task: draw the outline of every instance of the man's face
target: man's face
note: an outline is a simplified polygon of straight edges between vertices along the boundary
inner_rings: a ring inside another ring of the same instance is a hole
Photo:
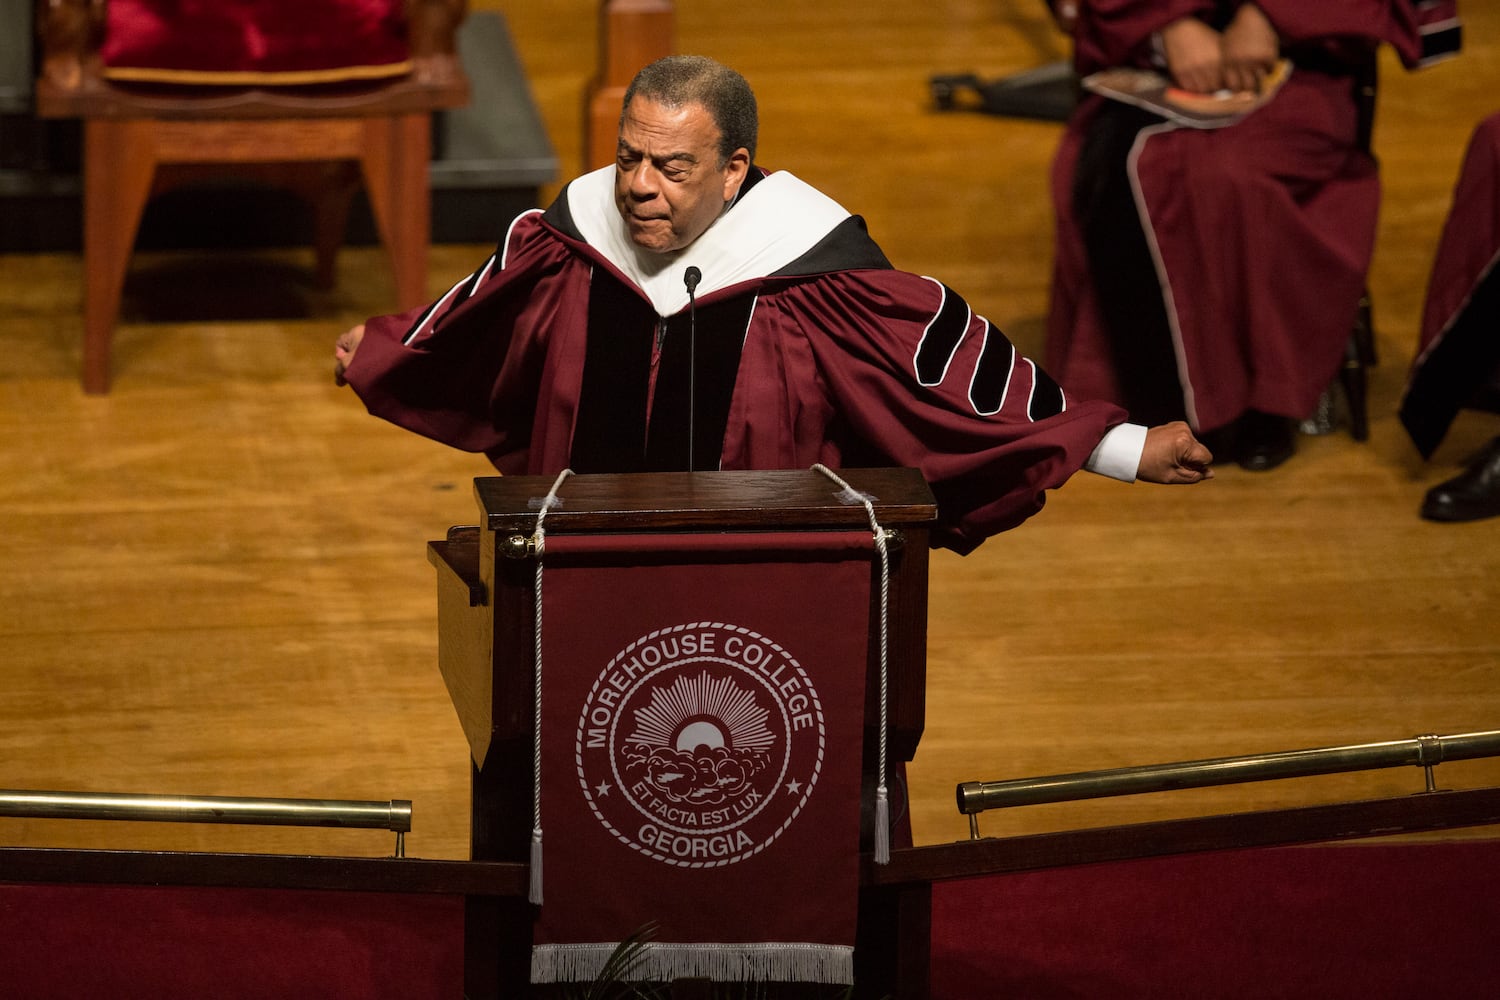
[[[648,98],[634,97],[623,115],[617,147],[615,199],[632,241],[646,250],[661,253],[684,249],[707,230],[739,188],[749,168],[748,150],[740,148],[720,167],[718,148],[720,133],[708,110],[696,102],[674,110]]]

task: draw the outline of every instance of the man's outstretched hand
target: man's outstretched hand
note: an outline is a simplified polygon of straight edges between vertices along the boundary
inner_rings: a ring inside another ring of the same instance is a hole
[[[1197,440],[1186,422],[1176,421],[1148,429],[1136,477],[1144,481],[1161,484],[1190,484],[1213,478],[1212,454],[1207,447]]]
[[[335,368],[334,372],[336,384],[340,386],[346,385],[345,373],[354,356],[365,331],[364,325],[360,324],[342,333],[337,339],[335,347]]]

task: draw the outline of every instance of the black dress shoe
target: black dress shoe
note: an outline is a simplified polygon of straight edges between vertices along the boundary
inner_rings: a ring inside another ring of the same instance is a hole
[[[1475,458],[1463,473],[1430,489],[1425,496],[1420,513],[1424,519],[1446,522],[1472,521],[1500,515],[1500,437],[1497,437]]]
[[[1294,428],[1290,419],[1250,409],[1243,415],[1237,424],[1237,462],[1243,468],[1250,471],[1267,471],[1275,468],[1291,457],[1295,450]]]
[[[1195,436],[1212,453],[1214,462],[1221,465],[1238,460],[1235,423],[1208,431],[1195,431]]]

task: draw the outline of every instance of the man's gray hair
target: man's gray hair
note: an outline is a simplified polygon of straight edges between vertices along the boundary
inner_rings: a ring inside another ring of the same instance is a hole
[[[718,151],[721,169],[737,149],[745,147],[754,163],[758,130],[758,114],[755,96],[748,83],[741,74],[707,57],[692,55],[673,55],[657,60],[639,71],[627,89],[623,100],[621,120],[634,97],[641,96],[675,110],[696,102],[708,110],[721,134]]]

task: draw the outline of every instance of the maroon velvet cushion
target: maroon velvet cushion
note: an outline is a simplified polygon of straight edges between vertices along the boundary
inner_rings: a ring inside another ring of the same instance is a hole
[[[312,83],[398,75],[409,71],[409,51],[405,0],[108,0],[101,55],[107,76],[118,79],[219,83]]]

